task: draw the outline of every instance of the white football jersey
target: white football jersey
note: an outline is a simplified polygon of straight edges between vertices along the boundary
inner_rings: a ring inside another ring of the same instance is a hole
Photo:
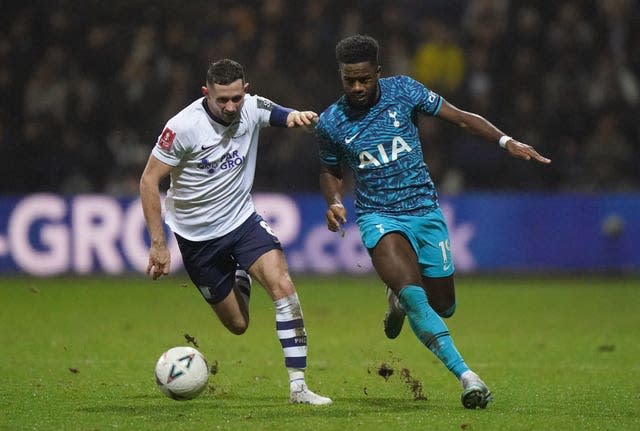
[[[189,240],[200,241],[221,237],[241,225],[255,210],[250,193],[254,178],[259,130],[268,125],[273,104],[270,100],[254,95],[246,94],[240,115],[232,124],[225,126],[213,120],[203,106],[203,98],[198,99],[182,110],[168,121],[151,154],[161,161],[172,166],[170,187],[167,193],[165,221],[172,231]]]

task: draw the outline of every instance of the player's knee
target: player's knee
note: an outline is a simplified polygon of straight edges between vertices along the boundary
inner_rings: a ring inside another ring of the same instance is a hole
[[[245,333],[248,328],[249,324],[249,320],[244,318],[236,318],[223,322],[224,326],[234,335],[241,335]]]
[[[455,312],[456,308],[456,303],[454,302],[453,304],[448,307],[443,307],[436,310],[437,314],[441,317],[446,318],[452,317]]]
[[[235,335],[241,335],[245,333],[247,329],[247,327],[233,327],[235,328],[230,328],[230,332],[234,334]]]
[[[233,323],[225,325],[230,332],[235,335],[241,335],[245,333],[248,328],[248,323]]]
[[[292,295],[296,293],[295,288],[291,279],[288,274],[281,277],[276,282],[266,286],[266,290],[270,291],[270,296],[275,297],[286,297]]]

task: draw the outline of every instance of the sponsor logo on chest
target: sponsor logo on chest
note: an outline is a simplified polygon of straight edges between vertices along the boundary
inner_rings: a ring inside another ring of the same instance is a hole
[[[210,160],[206,157],[201,159],[197,166],[198,169],[205,170],[211,175],[217,171],[224,171],[242,165],[244,161],[244,157],[238,153],[238,150],[233,150],[235,151],[223,155],[223,156],[215,160]]]
[[[382,143],[378,144],[374,150],[366,150],[359,153],[359,162],[358,169],[364,169],[372,165],[377,167],[397,160],[399,155],[404,152],[410,152],[413,150],[402,137],[397,136],[392,139],[391,148],[385,150],[385,145]]]

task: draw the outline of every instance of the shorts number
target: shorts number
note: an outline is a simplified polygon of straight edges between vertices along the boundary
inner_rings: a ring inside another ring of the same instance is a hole
[[[450,244],[449,239],[444,240],[446,241],[440,241],[438,244],[441,250],[444,264],[445,262],[446,264],[448,260],[447,253],[449,250],[450,252]]]

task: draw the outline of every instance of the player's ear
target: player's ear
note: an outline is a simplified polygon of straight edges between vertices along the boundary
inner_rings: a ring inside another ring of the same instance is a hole
[[[203,96],[207,96],[209,95],[209,91],[207,87],[202,85],[201,90]]]
[[[245,94],[248,90],[250,85],[247,81],[247,83],[245,83],[243,89],[244,87]]]

